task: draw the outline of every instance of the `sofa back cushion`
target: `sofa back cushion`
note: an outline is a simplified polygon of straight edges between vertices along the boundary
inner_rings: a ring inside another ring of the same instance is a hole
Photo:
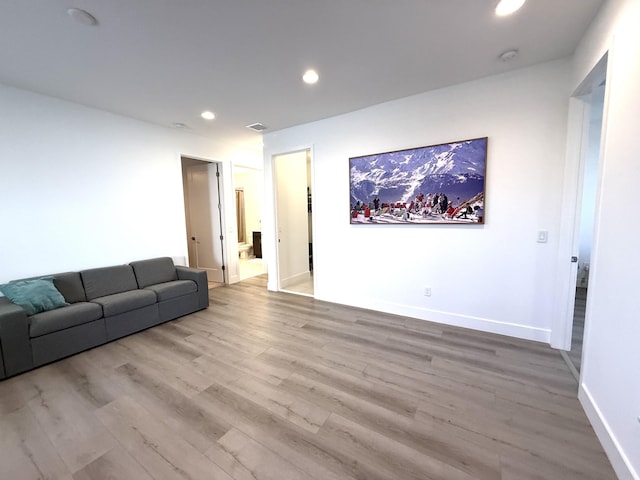
[[[138,287],[132,267],[128,265],[119,265],[85,270],[80,272],[84,286],[87,299],[90,300],[101,297],[131,290],[136,290]]]
[[[134,271],[139,288],[144,288],[151,285],[173,281],[178,279],[177,273],[173,261],[170,257],[157,258],[132,262],[130,264]]]
[[[53,275],[54,281],[54,285],[63,296],[68,303],[86,302],[86,296],[81,277],[79,272],[68,272]]]

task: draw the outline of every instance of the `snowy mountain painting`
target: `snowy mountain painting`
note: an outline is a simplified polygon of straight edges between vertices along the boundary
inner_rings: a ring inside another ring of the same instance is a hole
[[[416,224],[439,223],[468,224],[484,223],[484,201],[486,164],[488,137],[470,140],[350,158],[350,216],[352,224]]]

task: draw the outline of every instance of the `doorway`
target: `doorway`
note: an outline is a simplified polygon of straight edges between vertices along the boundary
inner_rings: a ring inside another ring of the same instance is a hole
[[[276,214],[278,290],[309,296],[314,296],[313,259],[312,198],[312,169],[311,150],[304,150],[273,156],[273,163],[275,184]]]
[[[606,77],[607,55],[596,66],[573,97],[582,103],[583,108],[579,172],[578,177],[577,206],[574,231],[573,251],[577,253],[571,260],[577,264],[572,276],[572,285],[569,310],[572,314],[570,347],[563,355],[573,374],[579,380],[582,362],[582,356],[589,295],[588,289],[592,248],[594,235],[600,169]]]
[[[264,175],[261,169],[235,165],[233,169],[233,180],[235,191],[236,221],[238,249],[238,271],[239,279],[243,280],[265,274],[266,272],[262,256],[262,240],[261,221],[264,186]]]
[[[188,266],[206,270],[210,286],[226,283],[224,255],[223,230],[223,216],[221,198],[220,172],[221,168],[220,164],[216,162],[209,162],[181,156],[185,211],[187,246],[188,244]]]

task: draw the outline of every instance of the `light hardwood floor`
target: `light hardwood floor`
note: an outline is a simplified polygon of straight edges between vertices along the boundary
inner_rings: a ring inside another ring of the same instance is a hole
[[[560,354],[545,345],[321,302],[307,297],[266,291],[264,276],[209,291],[212,303],[208,309],[94,349],[0,383],[0,479],[236,479],[321,480],[482,479],[522,480],[611,479],[616,477],[577,400],[577,386]]]
[[[243,280],[256,276],[264,274],[263,258],[250,257],[252,258],[239,258],[239,271],[240,279]]]
[[[290,293],[300,294],[313,297],[314,293],[314,281],[313,276],[311,273],[309,276],[301,280],[282,289],[282,291]]]

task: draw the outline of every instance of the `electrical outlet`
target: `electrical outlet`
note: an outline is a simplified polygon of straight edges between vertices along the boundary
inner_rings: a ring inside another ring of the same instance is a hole
[[[431,295],[431,287],[425,287],[424,290],[424,296],[430,297]]]

